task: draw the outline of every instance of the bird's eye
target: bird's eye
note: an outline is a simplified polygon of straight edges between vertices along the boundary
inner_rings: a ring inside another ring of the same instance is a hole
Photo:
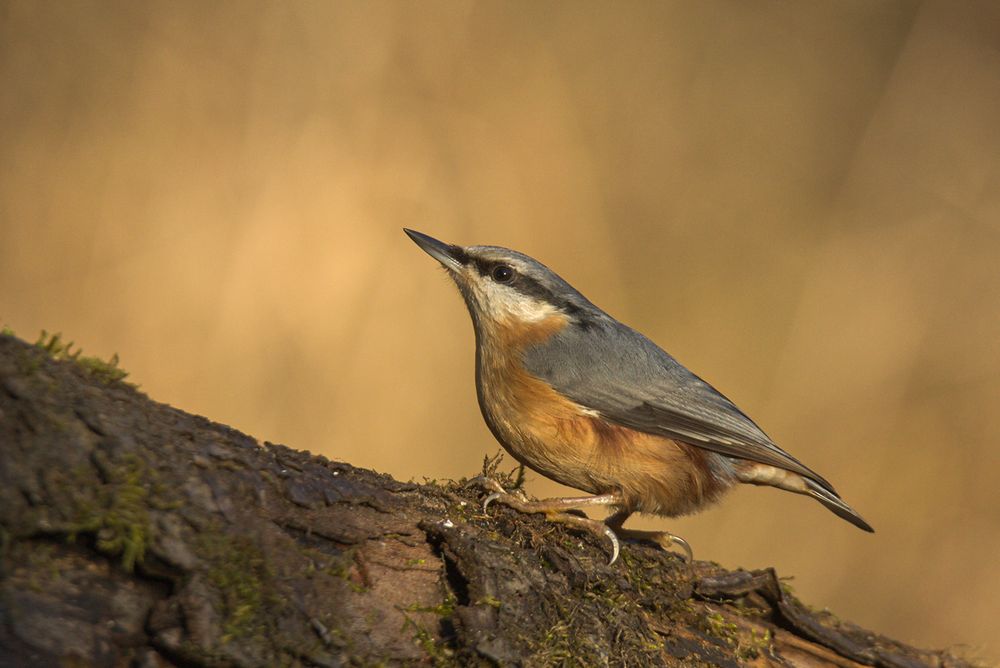
[[[499,283],[506,283],[511,281],[514,276],[514,269],[507,265],[501,264],[494,267],[491,272],[491,275],[494,280]]]

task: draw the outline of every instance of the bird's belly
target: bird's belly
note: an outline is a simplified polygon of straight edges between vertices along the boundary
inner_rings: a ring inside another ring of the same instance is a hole
[[[559,395],[545,383],[523,373],[524,377],[497,379],[481,378],[479,385],[480,405],[485,421],[496,438],[515,459],[541,474],[562,484],[592,493],[602,493],[587,464],[594,456],[589,443],[566,439],[565,425],[571,424],[580,414],[580,408]]]
[[[626,497],[630,509],[673,516],[688,513],[716,498],[730,484],[714,475],[708,458],[713,455],[697,448],[612,423],[561,395],[548,384],[519,368],[479,369],[479,399],[484,418],[494,435],[515,459],[550,479],[593,494],[620,492]]]

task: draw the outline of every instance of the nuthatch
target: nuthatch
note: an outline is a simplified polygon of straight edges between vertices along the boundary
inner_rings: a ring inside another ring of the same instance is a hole
[[[517,461],[555,481],[586,492],[591,496],[530,502],[499,489],[489,497],[521,511],[545,513],[552,519],[580,526],[611,538],[614,561],[618,553],[617,535],[651,538],[665,547],[674,542],[691,554],[685,541],[668,533],[623,530],[622,523],[635,511],[672,517],[691,513],[714,501],[736,483],[767,485],[813,497],[837,515],[869,533],[873,528],[842,500],[829,482],[780,448],[734,404],[643,335],[612,318],[547,267],[522,253],[496,246],[457,246],[405,229],[415,243],[443,265],[460,290],[473,320],[476,343],[476,384],[480,409],[493,435]],[[560,511],[607,505],[615,511],[604,523]]]

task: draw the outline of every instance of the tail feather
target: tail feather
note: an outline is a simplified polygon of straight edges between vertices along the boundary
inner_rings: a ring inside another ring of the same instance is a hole
[[[865,531],[874,533],[874,529],[855,511],[838,496],[820,484],[808,478],[804,478],[808,494],[817,500],[838,516]]]
[[[836,515],[867,532],[874,532],[873,528],[855,511],[842,500],[829,484],[824,481],[811,479],[795,472],[764,464],[748,462],[736,470],[737,479],[744,483],[760,485],[768,485],[796,493],[810,496],[817,500]]]

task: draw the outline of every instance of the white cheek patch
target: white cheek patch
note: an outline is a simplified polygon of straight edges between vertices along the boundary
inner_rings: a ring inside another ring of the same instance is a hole
[[[482,306],[487,309],[495,319],[513,319],[523,322],[539,322],[557,314],[558,310],[551,304],[523,294],[508,286],[487,280],[473,283],[477,299]]]
[[[506,313],[508,317],[512,317],[523,322],[539,322],[547,319],[558,312],[552,305],[521,294],[509,288],[498,287],[493,295],[494,303]]]

